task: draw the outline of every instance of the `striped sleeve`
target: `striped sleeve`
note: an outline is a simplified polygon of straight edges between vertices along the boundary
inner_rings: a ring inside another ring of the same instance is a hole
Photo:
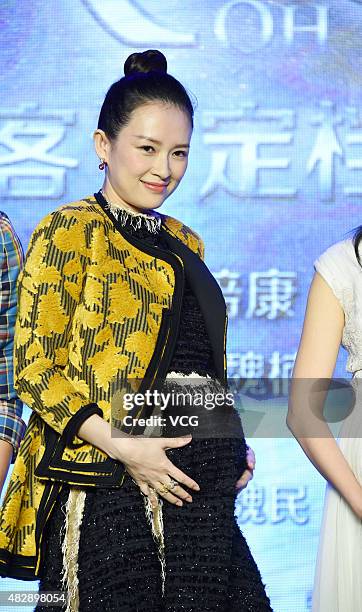
[[[18,284],[18,309],[15,330],[14,371],[14,384],[20,398],[69,444],[73,444],[73,439],[82,422],[93,414],[104,415],[98,405],[89,401],[89,387],[85,382],[77,384],[66,375],[64,367],[68,360],[70,339],[72,333],[73,319],[79,300],[86,258],[80,256],[85,236],[75,216],[68,216],[60,211],[55,211],[44,218],[32,234]]]

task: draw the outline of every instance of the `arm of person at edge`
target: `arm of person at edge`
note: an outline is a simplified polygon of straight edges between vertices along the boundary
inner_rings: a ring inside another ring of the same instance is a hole
[[[344,323],[344,310],[328,284],[320,274],[316,271],[310,288],[301,339],[293,372],[287,419],[287,425],[297,440],[306,455],[319,472],[344,498],[358,517],[362,519],[362,488],[337,443],[319,409],[317,415],[314,410],[309,409],[311,395],[305,393],[308,383],[312,391],[313,381],[332,378],[342,338]],[[303,389],[303,393],[298,393],[298,388]]]
[[[0,439],[0,496],[2,491],[6,478],[11,461],[13,455],[14,449],[13,445],[9,442],[3,439]]]
[[[22,418],[22,403],[17,396],[13,387],[13,358],[14,332],[17,304],[17,279],[23,264],[23,250],[19,239],[6,215],[2,214],[0,218],[0,351],[0,496],[11,463],[15,461],[16,455],[26,426]]]

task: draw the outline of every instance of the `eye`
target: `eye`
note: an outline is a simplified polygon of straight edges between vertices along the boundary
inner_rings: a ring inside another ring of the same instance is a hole
[[[150,145],[144,145],[140,147],[140,149],[145,150],[146,152],[150,152],[147,150],[150,149],[154,150],[154,148]]]
[[[180,151],[175,151],[175,155],[178,157],[185,157],[185,159],[188,155],[188,152],[184,150],[178,150]],[[182,155],[179,155],[180,154]]]

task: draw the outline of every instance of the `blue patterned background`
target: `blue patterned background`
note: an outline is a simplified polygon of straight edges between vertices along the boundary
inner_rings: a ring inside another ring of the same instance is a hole
[[[1,207],[10,217],[26,248],[31,232],[43,216],[60,204],[87,196],[100,188],[102,179],[92,141],[101,104],[109,85],[123,74],[123,62],[132,51],[158,47],[166,54],[170,71],[197,97],[198,105],[188,171],[180,187],[161,209],[188,224],[203,236],[206,246],[206,262],[219,281],[229,307],[228,376],[286,378],[291,370],[300,335],[308,287],[313,273],[313,260],[328,246],[361,222],[360,203],[362,192],[361,48],[362,5],[351,0],[324,1],[210,0],[206,2],[145,0],[55,0],[26,2],[3,0],[0,6],[0,185]],[[275,612],[303,612],[310,609],[310,597],[325,484],[293,439],[280,436],[248,439],[258,458],[254,480],[239,496],[235,512],[261,570]],[[1,579],[1,590],[37,589],[37,583]],[[343,375],[346,356],[340,355],[337,372]]]

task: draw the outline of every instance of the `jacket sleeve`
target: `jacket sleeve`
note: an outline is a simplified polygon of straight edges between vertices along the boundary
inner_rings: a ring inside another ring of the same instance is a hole
[[[189,246],[204,262],[205,252],[205,245],[203,240],[199,234],[194,230],[190,228],[187,228],[188,232],[188,233],[187,237]]]
[[[71,442],[82,422],[92,414],[103,414],[100,408],[89,400],[89,388],[85,381],[67,377],[66,370],[74,314],[79,302],[87,257],[84,227],[74,215],[60,211],[55,211],[46,217],[38,226],[31,237],[23,269],[19,276],[18,285],[18,310],[15,331],[14,360],[14,385],[20,398],[60,435],[64,436],[69,446],[80,446]]]
[[[199,235],[198,237],[199,241],[198,252],[199,255],[202,260],[203,262],[205,258],[205,245],[203,240]]]
[[[15,460],[18,449],[25,431],[26,425],[22,418],[22,401],[17,397],[13,384],[13,362],[14,330],[16,317],[17,303],[16,287],[18,276],[23,264],[23,252],[21,243],[10,221],[5,213],[0,213],[0,245],[1,249],[0,258],[0,438],[10,442],[13,447],[12,464]]]

